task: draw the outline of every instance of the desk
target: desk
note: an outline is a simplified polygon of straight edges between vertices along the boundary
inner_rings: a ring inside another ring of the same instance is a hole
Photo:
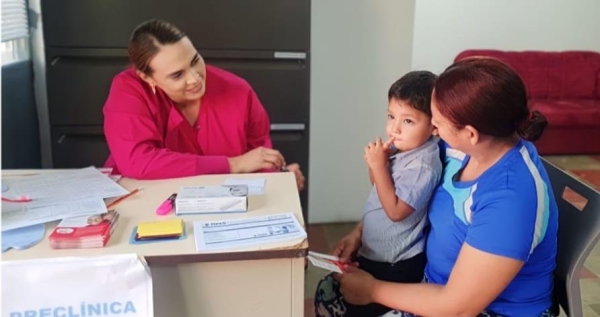
[[[54,257],[104,255],[109,254],[136,253],[145,258],[152,270],[155,316],[196,316],[287,316],[302,317],[304,308],[304,260],[308,247],[306,239],[286,243],[206,254],[196,253],[192,224],[192,220],[208,220],[258,216],[286,212],[293,212],[303,226],[304,222],[293,173],[267,173],[263,174],[224,175],[209,175],[166,180],[144,181],[123,178],[119,183],[129,191],[142,186],[142,191],[118,204],[114,209],[120,213],[119,224],[106,247],[97,249],[79,249],[57,250],[49,248],[48,236],[58,222],[47,223],[46,239],[28,250],[10,250],[2,254],[2,261],[34,259]],[[133,229],[139,222],[171,218],[176,215],[156,216],[155,209],[170,195],[178,191],[181,186],[223,184],[227,177],[244,178],[266,178],[265,195],[249,196],[249,212],[242,214],[199,215],[183,216],[188,237],[183,240],[137,245],[129,245],[129,238]],[[21,174],[34,173],[49,173],[53,171],[11,170],[3,172],[3,177],[16,177]]]

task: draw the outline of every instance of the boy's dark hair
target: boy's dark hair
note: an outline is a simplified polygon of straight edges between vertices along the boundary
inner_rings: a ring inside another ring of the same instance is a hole
[[[424,113],[431,117],[431,97],[437,76],[431,72],[427,71],[411,71],[403,76],[394,83],[393,83],[388,92],[388,100],[394,99],[405,102],[415,109]]]

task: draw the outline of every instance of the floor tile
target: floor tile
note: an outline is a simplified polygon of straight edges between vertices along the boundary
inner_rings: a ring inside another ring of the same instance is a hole
[[[600,161],[586,155],[568,156],[544,156],[544,158],[565,170],[600,170]]]
[[[356,223],[341,223],[337,224],[330,224],[324,227],[324,233],[326,237],[327,241],[329,245],[330,251],[334,248],[338,241],[344,237],[348,234],[356,227]]]
[[[584,182],[597,189],[600,189],[600,170],[582,170],[579,169],[575,170],[570,170],[570,174],[571,173],[575,175]]]
[[[588,201],[588,200],[574,191],[570,188],[567,187],[563,192],[562,198],[578,209],[580,211],[584,209]]]
[[[584,306],[600,304],[600,279],[580,279],[580,287],[582,299]]]
[[[590,254],[590,258],[592,256],[596,256],[600,257],[600,240],[592,250]]]
[[[593,273],[600,277],[600,256],[590,255],[586,260],[585,262],[585,266]]]
[[[310,225],[310,223],[307,227],[309,244],[309,250],[322,253],[329,253],[330,251],[329,244],[324,232],[324,226],[318,224]]]
[[[598,314],[594,308],[595,303],[591,305],[584,305],[583,308],[583,317],[599,317],[600,315],[598,315]]]
[[[319,281],[328,273],[324,270],[313,266],[309,263],[307,270],[305,272],[305,279],[304,298],[313,298]]]
[[[314,308],[314,303],[312,298],[306,298],[304,304],[304,317],[315,317]]]
[[[596,315],[587,314],[590,312],[584,310],[583,313],[584,316],[591,316],[595,317],[600,316],[600,304],[593,304],[589,305],[591,312],[592,313]]]
[[[584,265],[580,272],[580,278],[600,278],[600,276],[597,274],[593,272]],[[586,262],[587,264],[587,261]]]

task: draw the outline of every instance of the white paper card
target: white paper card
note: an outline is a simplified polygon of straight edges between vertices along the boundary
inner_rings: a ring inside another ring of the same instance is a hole
[[[339,267],[333,264],[329,261],[321,258],[317,258],[309,255],[307,257],[311,264],[317,267],[322,268],[329,271],[338,273],[342,273],[342,272]]]
[[[278,242],[303,239],[306,238],[306,232],[292,213],[283,213],[269,216],[255,217],[218,221],[194,221],[193,226],[196,245],[198,252],[204,252],[223,249],[232,249],[256,245],[260,245],[272,242]]]
[[[317,267],[322,268],[329,271],[339,273],[344,273],[334,262],[339,262],[340,260],[339,258],[331,255],[318,253],[311,251],[310,250],[307,257],[311,264]]]
[[[136,254],[117,255],[90,257],[73,257],[20,261],[2,261],[2,306],[3,316],[124,316],[141,317],[154,316],[152,281],[148,267],[142,263]]]

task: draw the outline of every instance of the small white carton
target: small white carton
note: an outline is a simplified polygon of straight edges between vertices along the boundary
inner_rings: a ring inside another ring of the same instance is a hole
[[[177,215],[191,214],[212,213],[246,212],[248,209],[248,189],[247,185],[213,185],[209,186],[187,186],[181,187],[175,201],[175,210]]]

